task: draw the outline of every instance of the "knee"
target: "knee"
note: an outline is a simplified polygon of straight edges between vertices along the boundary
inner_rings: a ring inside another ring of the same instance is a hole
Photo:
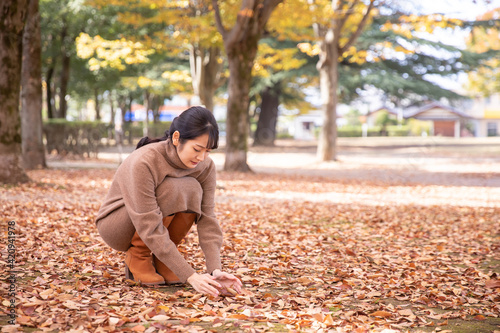
[[[184,201],[185,199],[191,203],[198,203],[201,207],[202,195],[202,190],[201,185],[198,180],[192,177],[182,177],[178,178],[168,177],[157,187],[156,192],[157,198],[162,198],[160,197],[167,196],[171,199]]]
[[[103,240],[107,245],[116,250],[121,251],[127,251],[130,246],[130,244],[132,237],[135,232],[135,229],[131,223],[124,223],[129,221],[121,219],[114,219],[110,216],[106,218],[97,222],[97,228],[100,235]]]

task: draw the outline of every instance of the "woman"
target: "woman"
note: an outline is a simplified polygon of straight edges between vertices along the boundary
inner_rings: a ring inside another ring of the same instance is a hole
[[[191,107],[174,119],[164,138],[151,140],[147,136],[139,142],[136,149],[118,168],[108,193],[96,219],[97,228],[104,241],[113,248],[120,251],[126,251],[126,276],[146,285],[181,283],[189,282],[196,291],[216,297],[221,289],[231,287],[239,293],[243,284],[238,278],[221,270],[220,250],[222,242],[222,232],[214,213],[214,198],[216,183],[216,171],[214,163],[208,156],[210,151],[218,147],[218,126],[211,112],[203,107]],[[186,235],[194,222],[197,224],[200,245],[205,255],[208,274],[198,274],[177,250],[177,246]]]

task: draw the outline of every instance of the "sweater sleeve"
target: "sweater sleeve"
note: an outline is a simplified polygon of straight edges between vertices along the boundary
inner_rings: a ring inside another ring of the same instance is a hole
[[[131,165],[122,169],[123,174],[120,175],[121,180],[119,184],[127,211],[136,230],[139,236],[151,251],[167,265],[178,277],[184,283],[195,271],[179,252],[169,236],[168,229],[163,226],[162,218],[162,214],[156,199],[155,190],[160,175],[158,175],[156,169],[150,166],[159,162],[154,160],[148,163],[146,159],[131,161]]]
[[[197,225],[199,240],[200,245],[205,255],[206,260],[207,272],[211,273],[216,269],[221,269],[221,265],[220,250],[222,245],[223,237],[222,231],[214,213],[215,201],[216,177],[216,170],[214,162],[212,160],[210,165],[205,172],[202,173],[198,179],[203,189],[203,194],[201,206],[202,213]]]

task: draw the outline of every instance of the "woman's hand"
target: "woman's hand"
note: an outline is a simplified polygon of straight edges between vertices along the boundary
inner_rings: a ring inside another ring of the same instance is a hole
[[[219,282],[215,281],[216,277],[212,276],[208,274],[203,274],[193,273],[187,280],[188,283],[192,285],[195,290],[203,294],[207,294],[216,297],[219,295],[219,289],[223,288]]]
[[[221,271],[221,270],[217,269],[212,272],[212,275],[222,288],[221,292],[224,293],[224,289],[232,294],[229,290],[228,288],[234,289],[237,293],[241,293],[242,282],[236,277],[234,275],[227,273]]]

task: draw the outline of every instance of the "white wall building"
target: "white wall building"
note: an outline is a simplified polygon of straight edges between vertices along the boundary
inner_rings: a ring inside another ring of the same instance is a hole
[[[467,108],[467,113],[474,118],[473,122],[475,130],[475,137],[500,136],[500,94],[497,94],[490,97],[474,98]]]
[[[293,133],[291,133],[296,140],[315,140],[316,136],[315,134],[318,128],[320,128],[323,124],[323,119],[321,111],[311,111],[310,113],[302,115],[298,115],[294,120],[293,125]]]

